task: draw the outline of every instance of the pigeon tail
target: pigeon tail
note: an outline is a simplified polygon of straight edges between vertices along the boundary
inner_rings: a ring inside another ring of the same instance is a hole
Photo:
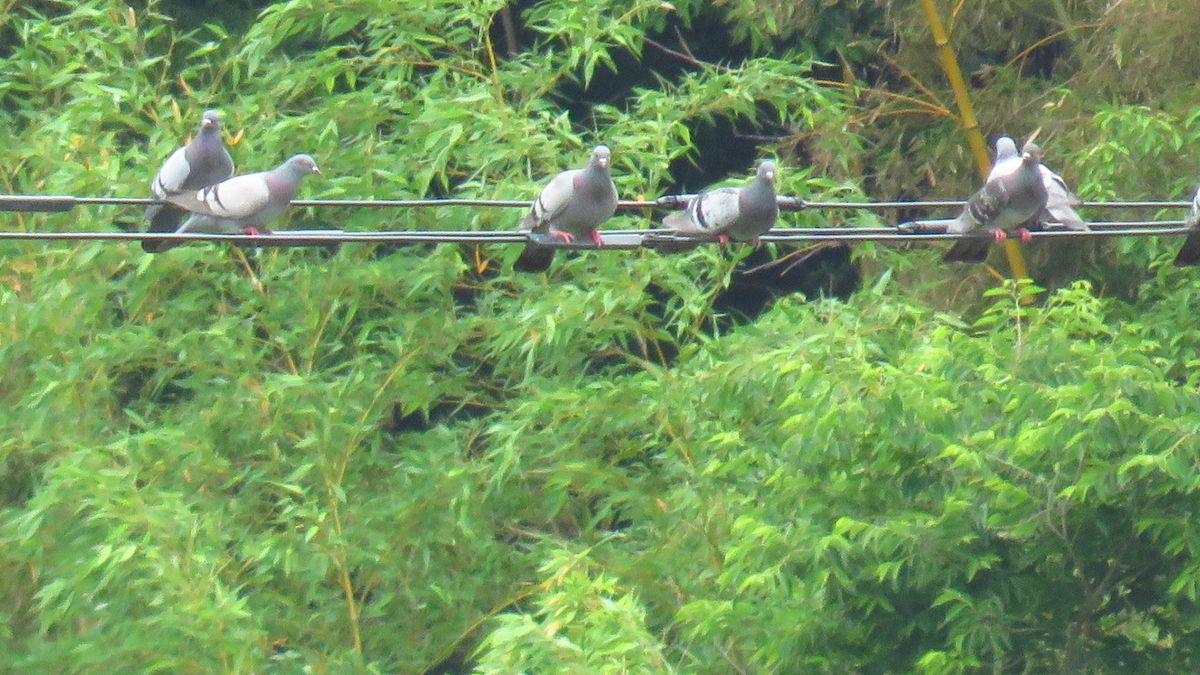
[[[1187,236],[1185,242],[1178,253],[1174,261],[1175,267],[1183,267],[1200,265],[1200,232],[1194,232]]]
[[[152,214],[147,233],[173,233],[178,229],[186,212],[172,205],[160,205],[159,210]],[[178,245],[178,243],[156,240],[144,240],[140,243],[144,251],[148,253],[160,253]]]
[[[555,254],[555,248],[531,243],[526,245],[522,253],[513,266],[513,270],[521,272],[543,272],[549,269]]]
[[[980,237],[958,239],[944,257],[942,262],[983,263],[988,255],[992,239]]]

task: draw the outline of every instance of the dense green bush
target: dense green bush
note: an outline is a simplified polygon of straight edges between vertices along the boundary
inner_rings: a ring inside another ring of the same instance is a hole
[[[1133,241],[1035,251],[1048,291],[934,264],[937,251],[864,246],[856,251],[864,289],[847,299],[779,297],[759,316],[730,316],[716,309],[744,274],[743,248],[669,256],[616,252],[561,256],[548,275],[512,275],[515,247],[438,246],[245,251],[195,245],[148,257],[135,245],[6,243],[0,253],[0,647],[12,672],[139,671],[613,672],[1080,671],[1195,670],[1200,539],[1188,521],[1200,486],[1196,276],[1168,266],[1175,242]],[[327,176],[306,182],[306,196],[531,198],[548,174],[581,163],[595,142],[611,145],[621,194],[651,198],[693,179],[743,181],[754,157],[779,156],[783,191],[817,198],[963,195],[976,181],[952,119],[928,38],[911,3],[548,1],[513,4],[516,54],[508,55],[500,2],[452,3],[382,0],[139,4],[86,0],[13,4],[0,17],[0,188],[16,193],[145,195],[156,166],[193,130],[203,108],[220,107],[239,171],[261,170],[300,150],[315,155]],[[1056,166],[1089,197],[1180,197],[1194,178],[1188,152],[1200,134],[1179,83],[1149,76],[1180,67],[1151,45],[1114,61],[1104,44],[1135,48],[1137,10],[1096,2],[972,2],[952,23],[980,39],[961,44],[988,132],[1027,135],[1040,125]],[[512,210],[295,210],[287,225],[357,229],[505,229],[516,225]],[[49,215],[5,213],[4,228],[66,230],[136,226],[139,213],[105,206]],[[789,224],[844,222],[837,213],[786,215]],[[928,99],[915,113],[888,93]],[[613,226],[646,226],[646,216],[621,215]]]

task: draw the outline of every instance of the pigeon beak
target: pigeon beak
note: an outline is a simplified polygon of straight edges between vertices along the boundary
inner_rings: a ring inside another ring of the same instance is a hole
[[[202,120],[202,128],[206,128],[205,129],[209,128],[213,126],[213,120],[209,119],[206,118]]]
[[[312,173],[317,173],[315,174],[323,175],[320,169],[315,165],[313,165],[312,169]]]

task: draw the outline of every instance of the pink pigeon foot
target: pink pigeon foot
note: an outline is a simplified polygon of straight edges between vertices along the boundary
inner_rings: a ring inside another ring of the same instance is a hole
[[[597,248],[600,248],[604,246],[603,240],[597,230],[591,230],[591,239]]]
[[[997,229],[992,232],[992,237],[997,241],[1003,241],[1007,239],[1007,233],[1001,229]]]
[[[273,234],[270,230],[266,229],[259,230],[258,228],[252,227],[246,227],[241,230],[242,234],[253,236],[260,236]]]
[[[1021,241],[1025,243],[1029,243],[1033,239],[1032,234],[1028,229],[1024,228],[1019,228],[1017,232]]]
[[[717,235],[717,240],[722,246],[726,246],[730,244],[731,240],[730,236],[726,233],[722,232]]]
[[[569,233],[564,231],[555,230],[550,232],[551,236],[561,239],[565,243],[570,243],[574,240],[574,236]]]

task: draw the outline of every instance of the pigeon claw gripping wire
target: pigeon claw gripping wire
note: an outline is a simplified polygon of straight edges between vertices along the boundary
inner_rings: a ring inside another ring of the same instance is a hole
[[[998,242],[1004,242],[1007,238],[1007,233],[1001,229],[997,229],[992,232],[992,236],[994,240]]]
[[[1029,229],[1023,228],[1019,228],[1017,232],[1019,239],[1024,243],[1028,244],[1033,240],[1033,236]]]
[[[526,241],[537,245],[559,249],[580,250],[592,250],[598,248],[611,248],[597,231],[593,231],[585,240],[566,232],[556,230],[549,232],[535,232],[525,233]],[[628,236],[622,237],[618,236],[618,248],[629,248]],[[501,234],[495,233],[475,232],[476,235]],[[625,235],[630,233],[621,230],[618,235]],[[642,231],[637,231],[639,237]]]

